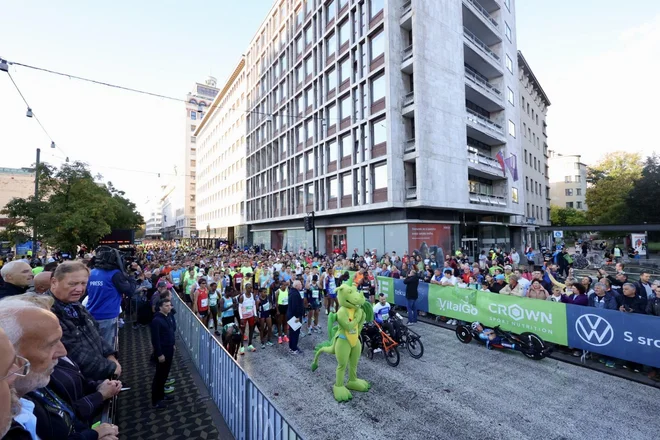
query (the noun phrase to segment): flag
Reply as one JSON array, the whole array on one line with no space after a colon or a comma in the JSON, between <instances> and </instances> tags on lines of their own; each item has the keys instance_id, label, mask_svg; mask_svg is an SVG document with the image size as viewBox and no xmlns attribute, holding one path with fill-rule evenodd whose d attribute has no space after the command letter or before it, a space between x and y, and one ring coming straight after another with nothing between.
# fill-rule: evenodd
<instances>
[{"instance_id":1,"label":"flag","mask_svg":"<svg viewBox=\"0 0 660 440\"><path fill-rule=\"evenodd\" d=\"M506 166L513 177L513 181L517 181L518 179L517 162L517 158L516 156L512 154L509 158L505 159Z\"/></svg>"},{"instance_id":2,"label":"flag","mask_svg":"<svg viewBox=\"0 0 660 440\"><path fill-rule=\"evenodd\" d=\"M497 153L496 158L504 174L505 176L506 174L505 162L504 158L502 150L501 150Z\"/></svg>"}]
</instances>

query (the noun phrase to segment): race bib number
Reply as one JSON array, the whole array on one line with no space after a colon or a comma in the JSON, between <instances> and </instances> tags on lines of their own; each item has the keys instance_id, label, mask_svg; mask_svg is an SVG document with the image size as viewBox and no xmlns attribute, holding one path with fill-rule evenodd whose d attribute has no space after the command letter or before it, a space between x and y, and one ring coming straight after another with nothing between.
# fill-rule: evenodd
<instances>
[{"instance_id":1,"label":"race bib number","mask_svg":"<svg viewBox=\"0 0 660 440\"><path fill-rule=\"evenodd\" d=\"M314 299L318 299L319 297L319 291L317 290L312 290L312 298Z\"/></svg>"},{"instance_id":2,"label":"race bib number","mask_svg":"<svg viewBox=\"0 0 660 440\"><path fill-rule=\"evenodd\" d=\"M300 291L301 300L302 299L304 299L305 293L304 295L304 291Z\"/></svg>"},{"instance_id":3,"label":"race bib number","mask_svg":"<svg viewBox=\"0 0 660 440\"><path fill-rule=\"evenodd\" d=\"M282 299L281 304L282 305L288 305L288 296L286 296Z\"/></svg>"},{"instance_id":4,"label":"race bib number","mask_svg":"<svg viewBox=\"0 0 660 440\"><path fill-rule=\"evenodd\" d=\"M246 307L242 307L242 317L243 319L247 319L253 317L254 315L252 306L248 306Z\"/></svg>"},{"instance_id":5,"label":"race bib number","mask_svg":"<svg viewBox=\"0 0 660 440\"><path fill-rule=\"evenodd\" d=\"M271 307L269 302L265 303L262 306L263 311L268 311L272 308Z\"/></svg>"},{"instance_id":6,"label":"race bib number","mask_svg":"<svg viewBox=\"0 0 660 440\"><path fill-rule=\"evenodd\" d=\"M200 303L202 308L206 308L208 305L208 299L201 299Z\"/></svg>"},{"instance_id":7,"label":"race bib number","mask_svg":"<svg viewBox=\"0 0 660 440\"><path fill-rule=\"evenodd\" d=\"M390 314L386 313L382 315L382 320L385 321L389 319L389 315Z\"/></svg>"}]
</instances>

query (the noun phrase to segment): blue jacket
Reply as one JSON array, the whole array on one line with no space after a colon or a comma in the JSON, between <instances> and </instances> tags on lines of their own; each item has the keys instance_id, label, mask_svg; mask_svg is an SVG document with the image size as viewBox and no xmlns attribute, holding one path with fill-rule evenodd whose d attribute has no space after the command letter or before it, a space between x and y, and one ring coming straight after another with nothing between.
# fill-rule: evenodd
<instances>
[{"instance_id":1,"label":"blue jacket","mask_svg":"<svg viewBox=\"0 0 660 440\"><path fill-rule=\"evenodd\" d=\"M122 295L132 296L135 291L136 287L135 281L126 277L119 269L112 270L92 269L89 279L86 290L88 298L87 309L96 320L101 320L117 318L119 314Z\"/></svg>"},{"instance_id":2,"label":"blue jacket","mask_svg":"<svg viewBox=\"0 0 660 440\"><path fill-rule=\"evenodd\" d=\"M618 310L618 305L617 300L615 295L609 291L604 294L604 309L614 310ZM596 293L590 293L588 300L588 306L592 307L596 307Z\"/></svg>"},{"instance_id":3,"label":"blue jacket","mask_svg":"<svg viewBox=\"0 0 660 440\"><path fill-rule=\"evenodd\" d=\"M287 319L291 319L292 317L296 317L302 320L304 313L304 303L299 290L289 286L289 293L287 313Z\"/></svg>"}]
</instances>

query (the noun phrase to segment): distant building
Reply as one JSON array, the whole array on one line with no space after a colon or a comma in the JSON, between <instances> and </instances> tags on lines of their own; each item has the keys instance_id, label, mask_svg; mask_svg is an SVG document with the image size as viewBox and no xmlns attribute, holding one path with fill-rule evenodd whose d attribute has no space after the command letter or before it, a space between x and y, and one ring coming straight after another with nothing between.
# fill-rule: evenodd
<instances>
[{"instance_id":1,"label":"distant building","mask_svg":"<svg viewBox=\"0 0 660 440\"><path fill-rule=\"evenodd\" d=\"M184 176L178 175L169 180L171 181L161 187L161 200L160 198L162 218L161 235L164 240L182 239L183 235L183 229L182 225L185 219L183 214L184 208L184 197L183 193L184 185ZM177 210L180 214L180 218L181 226L177 225Z\"/></svg>"},{"instance_id":2,"label":"distant building","mask_svg":"<svg viewBox=\"0 0 660 440\"><path fill-rule=\"evenodd\" d=\"M33 169L25 168L0 168L0 211L2 211L11 200L15 198L26 198L34 194L34 179L35 173ZM0 213L0 231L6 227L8 220L6 215Z\"/></svg>"},{"instance_id":3,"label":"distant building","mask_svg":"<svg viewBox=\"0 0 660 440\"><path fill-rule=\"evenodd\" d=\"M548 162L550 170L550 192L551 204L563 208L573 208L583 211L587 209L585 196L587 187L587 166L581 162L581 155L564 155L550 150L550 157Z\"/></svg>"},{"instance_id":4,"label":"distant building","mask_svg":"<svg viewBox=\"0 0 660 440\"><path fill-rule=\"evenodd\" d=\"M196 220L199 238L225 240L242 246L247 243L247 227L245 218L246 176L245 158L246 154L245 101L246 86L245 75L245 60L241 59L215 99L194 134L197 148L196 185Z\"/></svg>"},{"instance_id":5,"label":"distant building","mask_svg":"<svg viewBox=\"0 0 660 440\"><path fill-rule=\"evenodd\" d=\"M194 134L208 107L218 93L216 86L217 80L213 77L209 77L204 84L196 83L191 92L187 94L186 101L185 148L185 155L184 204L182 216L177 215L177 223L180 223L183 238L189 238L197 236L196 229L196 142Z\"/></svg>"},{"instance_id":6,"label":"distant building","mask_svg":"<svg viewBox=\"0 0 660 440\"><path fill-rule=\"evenodd\" d=\"M161 203L160 199L154 199L148 202L148 211L146 217L145 215L146 220L145 239L160 239L162 235L161 233L162 223L162 210Z\"/></svg>"}]
</instances>

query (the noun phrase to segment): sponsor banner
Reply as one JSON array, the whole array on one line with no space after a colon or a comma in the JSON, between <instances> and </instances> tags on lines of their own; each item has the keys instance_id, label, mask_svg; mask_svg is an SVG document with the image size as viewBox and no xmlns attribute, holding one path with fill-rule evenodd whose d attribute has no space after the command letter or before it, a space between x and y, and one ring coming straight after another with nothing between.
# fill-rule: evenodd
<instances>
[{"instance_id":1,"label":"sponsor banner","mask_svg":"<svg viewBox=\"0 0 660 440\"><path fill-rule=\"evenodd\" d=\"M392 278L395 296L394 304L403 307L407 307L406 292L406 286L403 279L393 279ZM417 310L428 312L428 299L429 293L428 284L420 282L418 289Z\"/></svg>"},{"instance_id":2,"label":"sponsor banner","mask_svg":"<svg viewBox=\"0 0 660 440\"><path fill-rule=\"evenodd\" d=\"M564 304L505 295L447 286L430 285L428 298L429 312L438 315L469 322L478 321L487 326L500 326L515 333L531 332L536 334L546 341L566 345L567 341L566 322L566 310Z\"/></svg>"},{"instance_id":3,"label":"sponsor banner","mask_svg":"<svg viewBox=\"0 0 660 440\"><path fill-rule=\"evenodd\" d=\"M387 302L394 304L395 302L394 279L389 277L377 277L378 294L383 293L387 296Z\"/></svg>"},{"instance_id":4,"label":"sponsor banner","mask_svg":"<svg viewBox=\"0 0 660 440\"><path fill-rule=\"evenodd\" d=\"M631 246L636 252L637 250L639 256L645 256L647 252L647 238L646 234L631 234Z\"/></svg>"},{"instance_id":5,"label":"sponsor banner","mask_svg":"<svg viewBox=\"0 0 660 440\"><path fill-rule=\"evenodd\" d=\"M410 250L410 255L421 255L423 259L435 260L441 266L444 261L445 255L451 253L451 225L445 224L415 223L408 224L408 239Z\"/></svg>"},{"instance_id":6,"label":"sponsor banner","mask_svg":"<svg viewBox=\"0 0 660 440\"><path fill-rule=\"evenodd\" d=\"M571 305L567 306L568 346L606 355L619 359L627 360L650 366L660 367L660 321L659 317L636 314L631 314L618 311Z\"/></svg>"}]
</instances>

